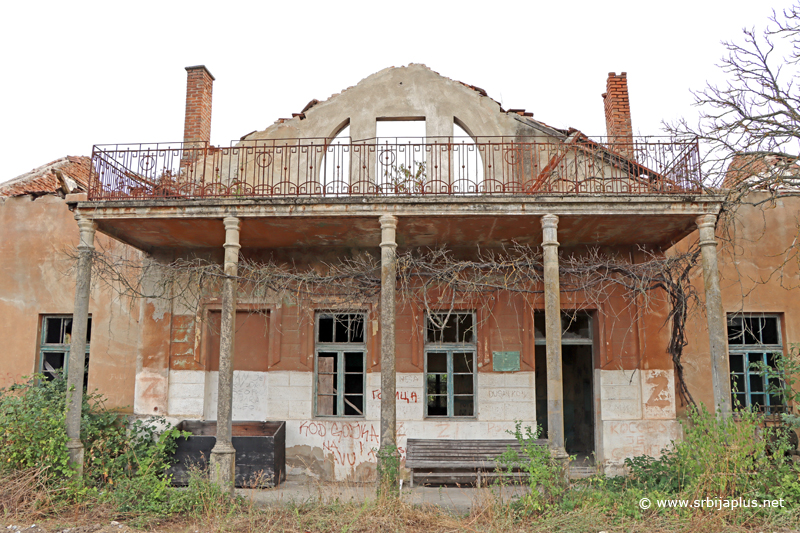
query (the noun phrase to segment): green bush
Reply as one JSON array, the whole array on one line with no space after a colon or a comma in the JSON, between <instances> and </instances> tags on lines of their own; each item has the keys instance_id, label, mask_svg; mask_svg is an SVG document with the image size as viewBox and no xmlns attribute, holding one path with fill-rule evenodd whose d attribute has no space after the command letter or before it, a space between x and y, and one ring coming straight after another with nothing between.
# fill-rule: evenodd
<instances>
[{"instance_id":1,"label":"green bush","mask_svg":"<svg viewBox=\"0 0 800 533\"><path fill-rule=\"evenodd\" d=\"M529 490L516 501L520 511L526 514L539 514L559 504L567 489L567 481L565 469L566 463L553 458L549 448L536 442L540 438L541 428L537 427L535 431L528 425L523 432L520 420L516 422L514 433L510 432L520 444L520 451L510 448L496 459L501 469L510 473L519 470L526 473Z\"/></svg>"},{"instance_id":2,"label":"green bush","mask_svg":"<svg viewBox=\"0 0 800 533\"><path fill-rule=\"evenodd\" d=\"M17 470L41 468L48 483L64 488L53 493L73 502L96 500L113 504L119 513L164 516L176 511L171 501L172 491L167 471L177 438L184 435L176 429L168 428L163 417L128 424L128 417L107 409L101 396L97 394L84 394L81 417L81 438L85 447L83 477L77 478L69 462L65 429L66 380L61 376L49 381L39 374L26 382L0 391L0 468Z\"/></svg>"},{"instance_id":3,"label":"green bush","mask_svg":"<svg viewBox=\"0 0 800 533\"><path fill-rule=\"evenodd\" d=\"M625 489L636 488L648 494L656 492L673 497L690 499L705 498L735 499L741 497L747 499L768 499L783 498L793 501L800 494L799 471L794 463L785 457L789 446L785 433L776 428L763 427L763 418L757 413L744 409L727 418L718 417L703 408L690 410L684 425L684 438L668 449L657 459L645 456L625 460L630 473L625 482Z\"/></svg>"}]
</instances>

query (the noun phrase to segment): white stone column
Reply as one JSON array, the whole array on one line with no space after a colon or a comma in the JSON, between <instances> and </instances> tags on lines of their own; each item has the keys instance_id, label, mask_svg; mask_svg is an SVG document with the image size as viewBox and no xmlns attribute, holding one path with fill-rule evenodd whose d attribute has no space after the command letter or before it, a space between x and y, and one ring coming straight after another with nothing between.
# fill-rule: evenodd
<instances>
[{"instance_id":1,"label":"white stone column","mask_svg":"<svg viewBox=\"0 0 800 533\"><path fill-rule=\"evenodd\" d=\"M385 457L389 454L396 455L396 397L395 314L396 266L396 235L397 217L389 215L382 215L379 220L381 225L381 293L380 316L381 338L381 394L380 449L379 460L385 463ZM379 479L378 482L391 481Z\"/></svg>"},{"instance_id":2,"label":"white stone column","mask_svg":"<svg viewBox=\"0 0 800 533\"><path fill-rule=\"evenodd\" d=\"M225 278L223 284L220 336L220 350L216 441L210 457L211 481L223 488L232 495L234 490L235 466L235 450L232 444L232 417L233 369L237 289L238 259L240 247L239 241L240 223L237 217L226 217L223 221L226 234L224 264Z\"/></svg>"},{"instance_id":3,"label":"white stone column","mask_svg":"<svg viewBox=\"0 0 800 533\"><path fill-rule=\"evenodd\" d=\"M543 256L546 348L547 384L548 435L552 452L557 458L566 457L563 414L562 350L561 349L561 315L559 269L557 230L559 218L554 215L544 215L541 220L543 231Z\"/></svg>"},{"instance_id":4,"label":"white stone column","mask_svg":"<svg viewBox=\"0 0 800 533\"><path fill-rule=\"evenodd\" d=\"M67 445L70 461L77 469L79 474L82 474L84 461L84 446L80 439L81 421L81 412L85 364L86 336L87 336L91 279L92 257L94 250L94 239L97 225L91 220L76 215L80 235L79 239L75 298L73 311L70 350L68 363L66 409L66 431L68 439Z\"/></svg>"},{"instance_id":5,"label":"white stone column","mask_svg":"<svg viewBox=\"0 0 800 533\"><path fill-rule=\"evenodd\" d=\"M726 319L722 304L717 256L717 241L715 235L716 215L702 215L697 218L696 222L699 229L699 244L701 248L707 318L714 399L714 408L719 411L724 418L732 412L731 399L729 356L728 351L726 327Z\"/></svg>"}]
</instances>

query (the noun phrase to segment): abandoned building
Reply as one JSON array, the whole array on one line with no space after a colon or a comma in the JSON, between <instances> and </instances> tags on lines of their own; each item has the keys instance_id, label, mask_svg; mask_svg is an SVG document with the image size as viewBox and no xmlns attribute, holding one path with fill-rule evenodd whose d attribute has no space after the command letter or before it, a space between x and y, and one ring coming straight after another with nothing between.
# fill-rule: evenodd
<instances>
[{"instance_id":1,"label":"abandoned building","mask_svg":"<svg viewBox=\"0 0 800 533\"><path fill-rule=\"evenodd\" d=\"M378 450L389 437L404 458L408 438L473 440L508 438L516 423L542 426L555 454L591 458L586 464L614 474L628 457L657 454L681 435L678 417L683 406L670 346L669 310L666 297L645 304L616 286L604 286L602 299L587 287L566 291L558 267L571 257L621 257L635 265L699 242L703 257L692 277L705 305L688 323L682 362L685 386L696 401L731 410L731 378L743 404L768 405L762 378L748 374L743 358L787 350L791 339L798 339L797 302L768 284L742 289L790 236L792 228L760 239L746 219L741 229L752 242L743 262L716 251L715 226L723 197L702 192L697 142L633 137L626 75L609 74L603 100L608 137L592 141L579 130L552 128L522 109L505 110L481 89L442 76L419 64L376 72L356 85L224 147L209 146L213 77L204 66L189 67L184 143L95 146L91 160L69 161L76 169L42 169L0 187L3 267L0 330L11 345L4 356L1 386L35 371L66 368L72 352L89 354L88 387L108 396L110 404L139 416L164 415L171 419L286 421L286 461L290 471L333 480L373 480ZM422 284L418 299L398 297L398 256L441 249L465 263L516 249L538 254L542 273L524 291L505 287L468 293ZM90 286L92 253L99 251L162 264L199 259L224 266L226 278L189 305L169 291L157 299L158 274L142 277L142 298L127 300L97 282ZM244 266L272 262L292 266L297 272L323 272L333 264L375 257L380 283L358 299L311 292L251 291L233 281ZM728 345L728 312L731 324L756 321L764 335ZM79 242L77 268L59 249ZM42 193L27 186L44 176L52 178Z\"/></svg>"}]
</instances>

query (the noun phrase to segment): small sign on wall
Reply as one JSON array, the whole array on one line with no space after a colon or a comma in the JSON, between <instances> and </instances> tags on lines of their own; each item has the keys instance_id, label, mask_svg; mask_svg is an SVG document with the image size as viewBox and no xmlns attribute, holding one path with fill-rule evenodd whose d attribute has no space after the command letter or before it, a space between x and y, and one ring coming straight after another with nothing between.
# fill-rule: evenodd
<instances>
[{"instance_id":1,"label":"small sign on wall","mask_svg":"<svg viewBox=\"0 0 800 533\"><path fill-rule=\"evenodd\" d=\"M520 370L520 351L492 351L493 359L493 370L497 372L514 372Z\"/></svg>"}]
</instances>

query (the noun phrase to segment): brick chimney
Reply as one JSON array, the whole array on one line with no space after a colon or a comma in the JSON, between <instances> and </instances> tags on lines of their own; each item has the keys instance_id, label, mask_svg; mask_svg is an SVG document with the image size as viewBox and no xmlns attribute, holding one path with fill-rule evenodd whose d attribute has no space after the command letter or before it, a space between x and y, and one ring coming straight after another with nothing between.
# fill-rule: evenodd
<instances>
[{"instance_id":1,"label":"brick chimney","mask_svg":"<svg viewBox=\"0 0 800 533\"><path fill-rule=\"evenodd\" d=\"M212 111L212 90L214 77L204 65L186 67L187 75L187 83L184 140L185 143L200 142L210 143L210 131Z\"/></svg>"},{"instance_id":2,"label":"brick chimney","mask_svg":"<svg viewBox=\"0 0 800 533\"><path fill-rule=\"evenodd\" d=\"M633 137L630 106L628 92L626 71L617 76L615 72L609 72L607 80L607 90L602 95L604 102L607 132L609 145L615 148L618 152L627 157L633 157Z\"/></svg>"}]
</instances>

